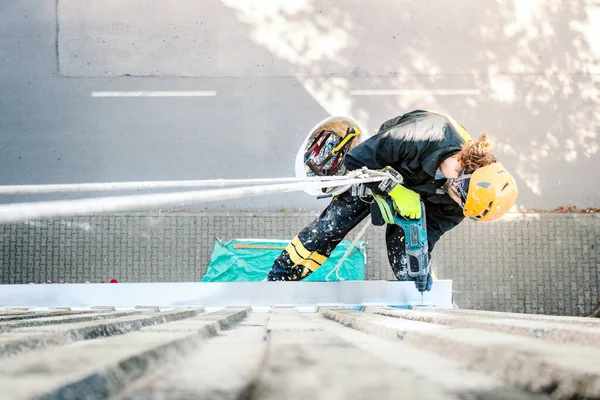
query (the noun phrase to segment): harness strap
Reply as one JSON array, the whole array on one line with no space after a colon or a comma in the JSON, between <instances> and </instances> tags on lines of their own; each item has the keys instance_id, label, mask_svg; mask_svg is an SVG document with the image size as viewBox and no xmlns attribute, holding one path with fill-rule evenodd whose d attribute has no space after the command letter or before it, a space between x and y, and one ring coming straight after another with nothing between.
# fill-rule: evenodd
<instances>
[{"instance_id":1,"label":"harness strap","mask_svg":"<svg viewBox=\"0 0 600 400\"><path fill-rule=\"evenodd\" d=\"M393 212L390 208L387 201L382 197L378 195L374 194L373 193L373 197L380 209L382 217L386 223L390 224L394 224L393 213Z\"/></svg>"}]
</instances>

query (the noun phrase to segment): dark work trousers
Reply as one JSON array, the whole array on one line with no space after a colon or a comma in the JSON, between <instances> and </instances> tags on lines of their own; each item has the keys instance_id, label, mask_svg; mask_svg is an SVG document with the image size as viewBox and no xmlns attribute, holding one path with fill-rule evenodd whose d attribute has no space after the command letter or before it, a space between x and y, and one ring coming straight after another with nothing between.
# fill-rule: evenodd
<instances>
[{"instance_id":1,"label":"dark work trousers","mask_svg":"<svg viewBox=\"0 0 600 400\"><path fill-rule=\"evenodd\" d=\"M282 252L274 262L272 269L268 274L267 281L294 281L304 279L321 266L344 237L366 217L370 215L370 206L369 202L353 195L348 191L334 197L328 206L319 217L301 231ZM400 226L388 224L386 231L386 242L389 262L393 272L398 280L407 280L407 267L404 242L405 238L404 230Z\"/></svg>"}]
</instances>

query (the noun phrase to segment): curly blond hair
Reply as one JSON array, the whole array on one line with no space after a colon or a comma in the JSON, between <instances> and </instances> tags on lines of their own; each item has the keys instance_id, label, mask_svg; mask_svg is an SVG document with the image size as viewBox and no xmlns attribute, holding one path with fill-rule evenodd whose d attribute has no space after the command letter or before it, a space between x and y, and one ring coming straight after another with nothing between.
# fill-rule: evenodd
<instances>
[{"instance_id":1,"label":"curly blond hair","mask_svg":"<svg viewBox=\"0 0 600 400\"><path fill-rule=\"evenodd\" d=\"M478 168L497 162L496 158L491 151L494 145L488 138L486 133L483 133L474 141L464 144L461 150L458 154L458 158L460 162L465 169L465 173L469 174L474 172Z\"/></svg>"}]
</instances>

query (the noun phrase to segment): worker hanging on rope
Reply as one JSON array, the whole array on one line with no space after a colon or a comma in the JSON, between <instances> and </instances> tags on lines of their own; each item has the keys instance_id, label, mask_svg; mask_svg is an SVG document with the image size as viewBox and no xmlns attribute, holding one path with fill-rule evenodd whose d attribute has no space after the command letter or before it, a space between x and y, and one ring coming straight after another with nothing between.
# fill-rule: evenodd
<instances>
[{"instance_id":1,"label":"worker hanging on rope","mask_svg":"<svg viewBox=\"0 0 600 400\"><path fill-rule=\"evenodd\" d=\"M415 110L382 123L378 133L349 150L343 160L344 166L351 171L366 167L372 170L388 169L401 175L402 185L389 181L365 184L369 190L363 195L349 190L335 196L324 211L298 234L276 259L266 279L270 281L288 281L304 279L321 266L344 237L365 218L371 214L381 214L387 223L386 234L387 255L392 271L398 280L413 280L409 272L404 229L400 224L394 224L386 214L398 213L403 218L415 220L423 219L426 235L427 263L435 246L442 235L459 224L465 216L478 221L492 221L501 217L515 204L518 189L514 180L491 152L492 144L484 133L474 141L466 130L448 115L426 110ZM430 290L432 282L429 274L424 290ZM386 204L392 204L393 210L386 209ZM384 198L389 202L374 200Z\"/></svg>"}]
</instances>

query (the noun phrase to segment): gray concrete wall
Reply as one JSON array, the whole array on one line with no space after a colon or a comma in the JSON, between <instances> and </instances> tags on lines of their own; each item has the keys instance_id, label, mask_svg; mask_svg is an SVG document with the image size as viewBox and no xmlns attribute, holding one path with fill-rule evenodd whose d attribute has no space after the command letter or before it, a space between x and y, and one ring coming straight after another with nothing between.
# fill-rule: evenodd
<instances>
[{"instance_id":1,"label":"gray concrete wall","mask_svg":"<svg viewBox=\"0 0 600 400\"><path fill-rule=\"evenodd\" d=\"M101 216L8 225L0 227L0 259L1 283L38 283L46 280L76 282L108 280L114 276L122 282L197 281L205 274L215 239L254 238L290 239L306 224L314 218L315 214L273 213L205 213L190 215L181 214ZM460 307L487 310L542 313L564 315L583 315L600 297L600 215L570 214L509 214L504 220L491 224L465 222L442 238L433 253L433 268L439 277L454 280L455 299ZM372 226L367 231L367 279L394 279L387 261L384 239L384 229ZM352 239L359 230L355 229L347 238Z\"/></svg>"},{"instance_id":2,"label":"gray concrete wall","mask_svg":"<svg viewBox=\"0 0 600 400\"><path fill-rule=\"evenodd\" d=\"M294 156L307 131L318 121L333 113L352 115L373 130L386 120L416 107L449 112L474 135L485 130L498 140L497 157L515 174L520 189L519 206L547 210L563 205L600 207L600 186L589 183L597 181L600 122L599 106L600 8L591 0L535 2L461 1L399 2L393 0L276 2L161 0L0 1L0 184L10 184L227 178L255 178L292 176ZM139 215L95 217L1 226L1 282L20 283L45 280L96 281L114 276L126 281L197 280L203 275L214 237L291 237L312 217L293 214L213 214L143 216ZM466 307L579 315L597 297L598 221L594 216L517 216L491 226L465 224L442 240L433 260L441 276L455 279L457 301ZM296 193L184 207L195 212L321 210L325 203ZM216 91L215 97L149 98L92 97L94 91L188 91ZM369 279L392 278L382 246L382 231L369 231ZM0 203L81 197L71 195L0 197Z\"/></svg>"},{"instance_id":3,"label":"gray concrete wall","mask_svg":"<svg viewBox=\"0 0 600 400\"><path fill-rule=\"evenodd\" d=\"M76 0L17 0L0 2L0 171L1 184L96 182L100 181L272 177L293 175L293 158L305 135L320 120L333 113L349 114L373 130L384 121L417 107L448 112L474 135L485 130L498 140L497 156L515 175L520 188L519 204L528 208L551 209L563 205L600 208L600 186L580 183L595 182L599 168L600 94L598 61L600 56L597 2L585 0L536 2L483 0L435 1L422 2L321 0L290 2L132 0L104 1ZM283 209L319 210L322 205L308 196L286 195L207 204L210 211L276 211ZM95 91L171 91L176 90L216 90L216 96L189 98L91 98ZM0 203L25 200L2 196ZM205 205L188 205L196 211L205 211ZM398 90L387 95L380 90Z\"/></svg>"}]
</instances>

